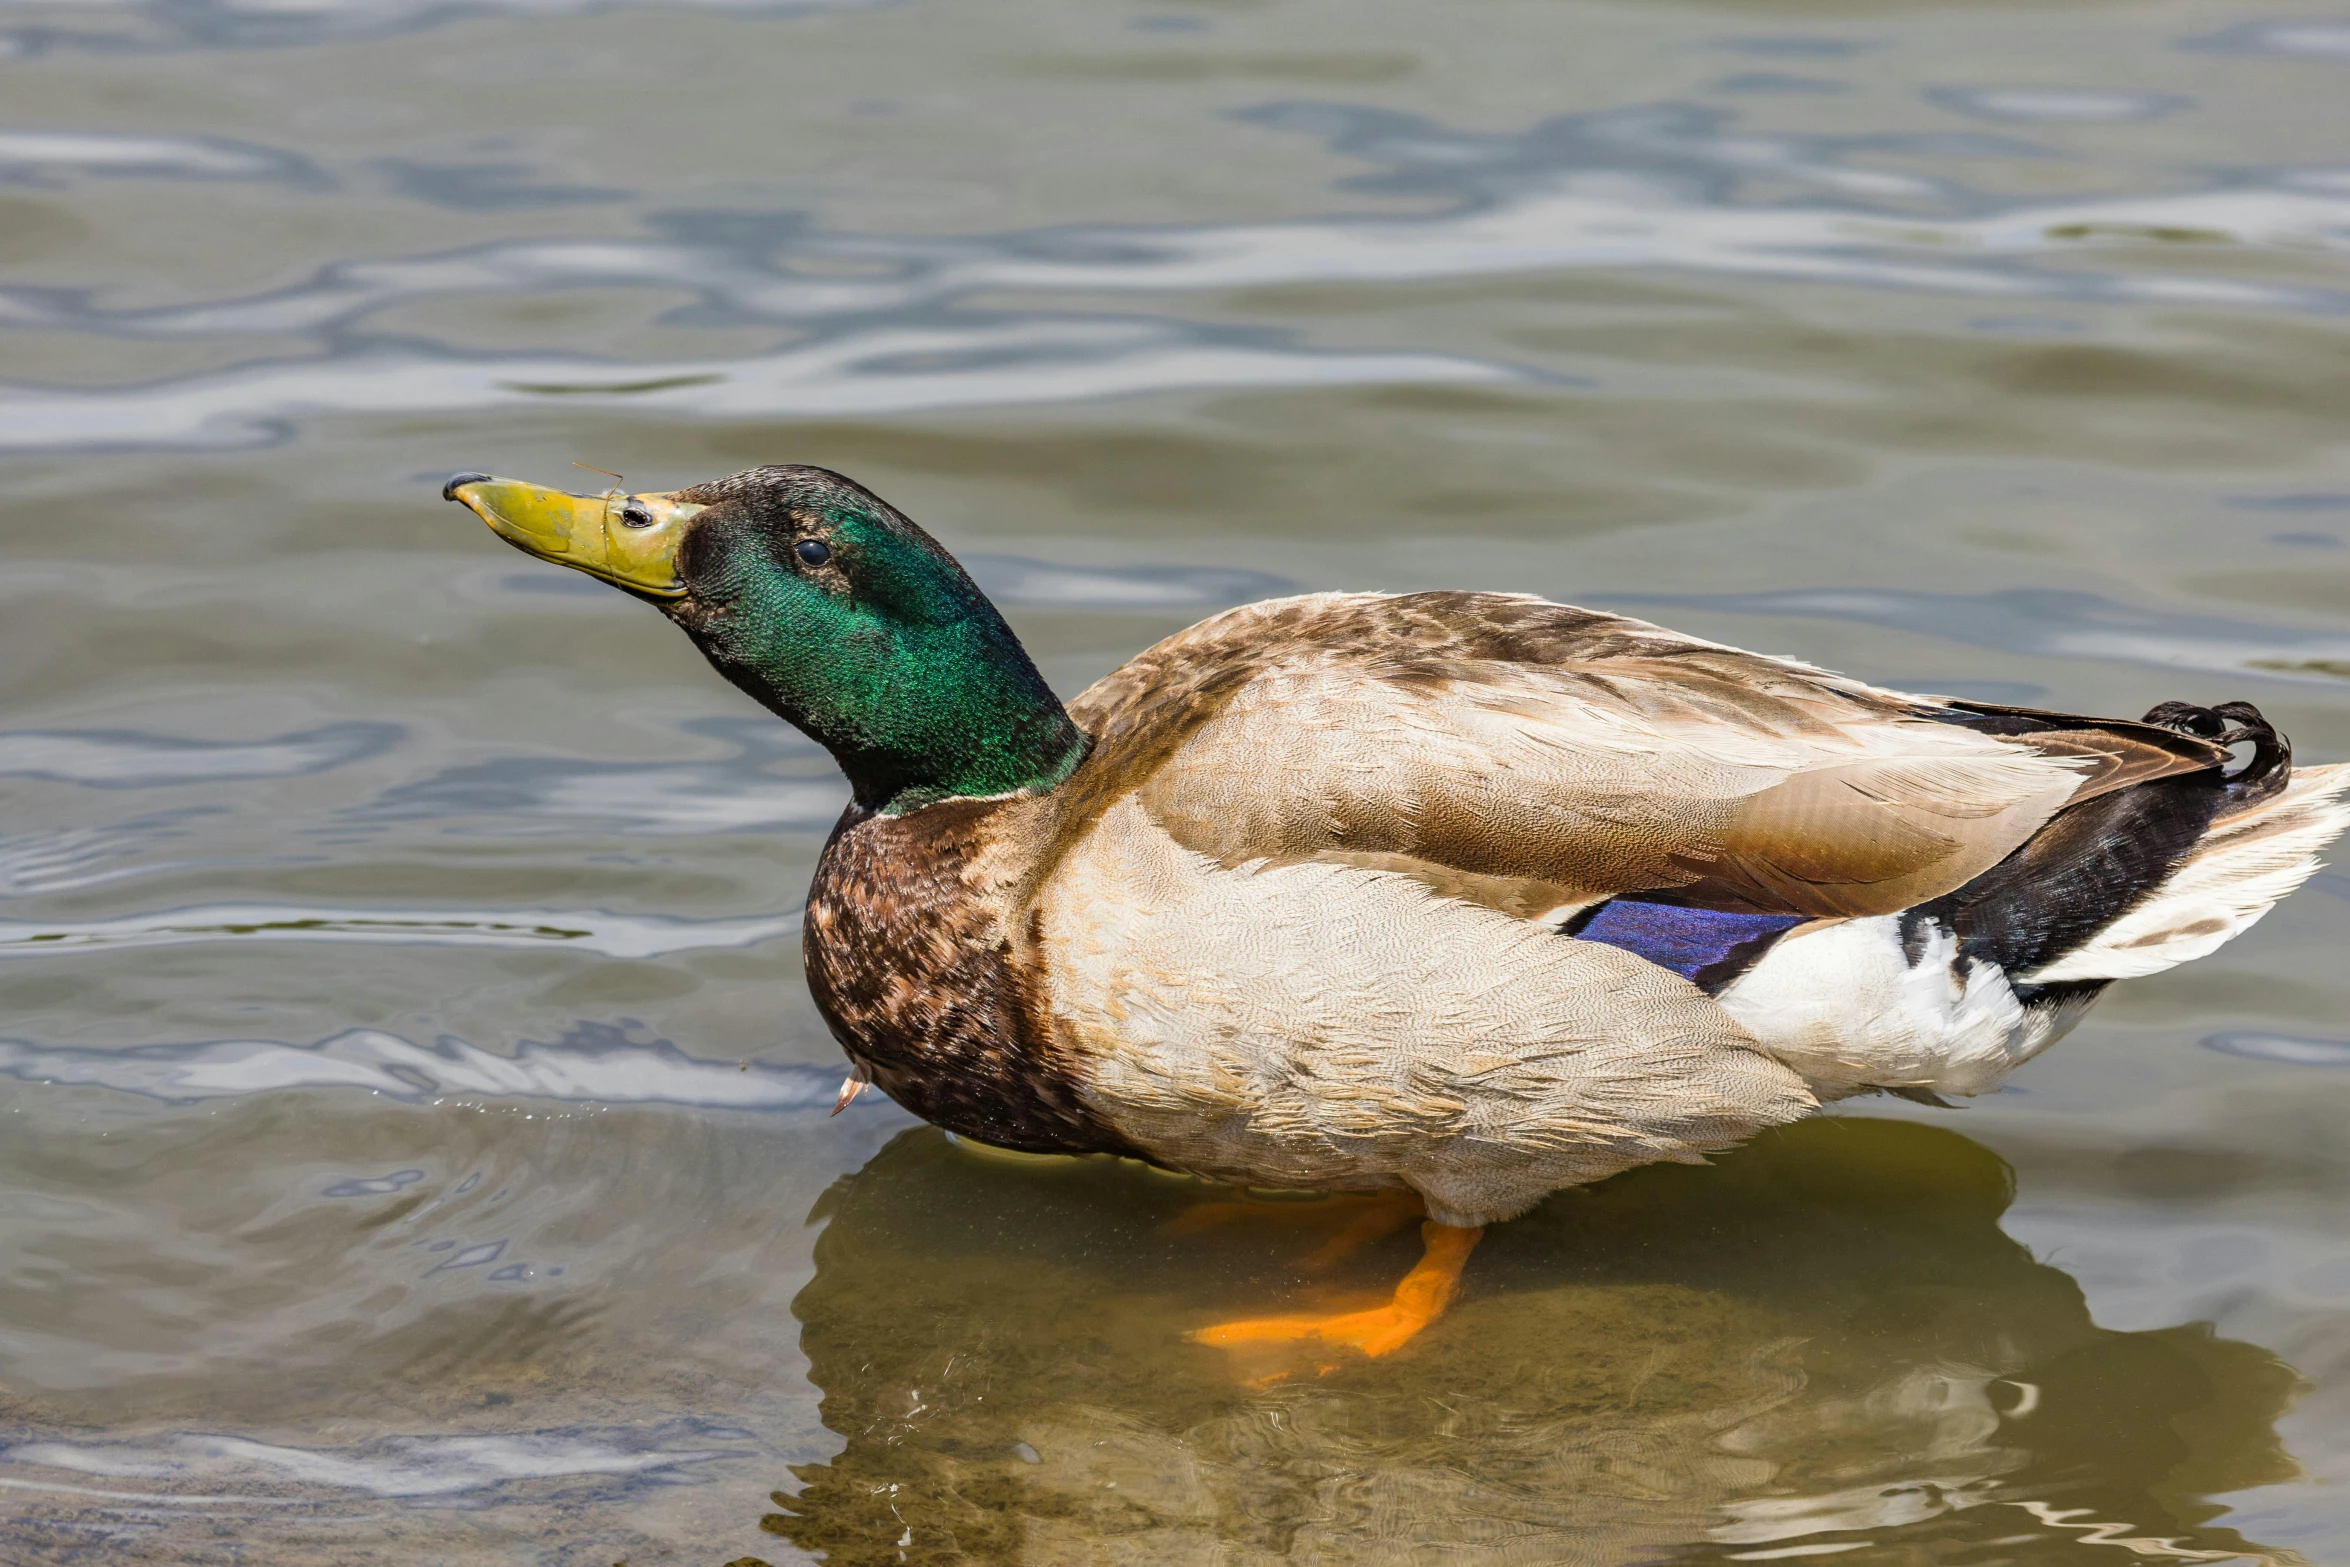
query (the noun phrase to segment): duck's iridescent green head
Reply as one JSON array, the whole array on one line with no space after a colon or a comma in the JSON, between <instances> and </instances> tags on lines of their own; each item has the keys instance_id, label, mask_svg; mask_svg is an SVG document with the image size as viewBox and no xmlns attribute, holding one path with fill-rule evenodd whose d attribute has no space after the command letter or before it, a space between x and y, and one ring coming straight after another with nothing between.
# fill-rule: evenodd
<instances>
[{"instance_id":1,"label":"duck's iridescent green head","mask_svg":"<svg viewBox=\"0 0 2350 1567\"><path fill-rule=\"evenodd\" d=\"M811 467L776 464L675 492L579 496L479 474L459 474L443 489L520 549L599 577L664 609L729 680L830 749L866 809L896 812L948 796L986 796L1056 784L1081 761L1086 743L996 610L946 551L893 507L842 475Z\"/></svg>"}]
</instances>

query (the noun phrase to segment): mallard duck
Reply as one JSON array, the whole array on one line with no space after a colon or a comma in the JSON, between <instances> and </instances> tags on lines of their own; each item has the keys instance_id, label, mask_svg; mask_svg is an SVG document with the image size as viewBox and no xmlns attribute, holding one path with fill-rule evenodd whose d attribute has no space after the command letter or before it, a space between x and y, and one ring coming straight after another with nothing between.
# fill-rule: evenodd
<instances>
[{"instance_id":1,"label":"mallard duck","mask_svg":"<svg viewBox=\"0 0 2350 1567\"><path fill-rule=\"evenodd\" d=\"M1387 1354L1443 1311L1479 1233L1555 1192L1656 1160L1692 1162L1851 1094L1981 1095L2066 1032L2110 981L2150 974L2215 950L2298 886L2349 820L2350 766L2293 768L2286 740L2249 704L2163 704L2131 722L1900 693L1617 616L1504 592L1320 593L1244 605L1167 638L1064 705L958 562L906 516L837 472L780 464L668 493L579 495L471 473L444 488L524 552L585 571L663 610L735 686L830 749L854 791L824 850L805 911L805 973L852 1070L919 1117L980 1142L1031 1152L1111 1154L1238 1185L1416 1195L1426 1252L1384 1305L1364 1311L1241 1318L1194 1335L1226 1347L1301 1339Z\"/></svg>"}]
</instances>

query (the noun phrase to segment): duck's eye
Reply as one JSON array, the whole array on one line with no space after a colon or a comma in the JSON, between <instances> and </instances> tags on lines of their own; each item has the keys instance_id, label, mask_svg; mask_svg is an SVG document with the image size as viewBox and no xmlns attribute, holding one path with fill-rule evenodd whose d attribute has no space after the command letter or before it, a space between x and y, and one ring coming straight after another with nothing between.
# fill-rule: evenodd
<instances>
[{"instance_id":1,"label":"duck's eye","mask_svg":"<svg viewBox=\"0 0 2350 1567\"><path fill-rule=\"evenodd\" d=\"M795 545L794 552L798 559L807 566L817 567L824 565L830 559L830 551L826 543L813 539L805 539Z\"/></svg>"},{"instance_id":2,"label":"duck's eye","mask_svg":"<svg viewBox=\"0 0 2350 1567\"><path fill-rule=\"evenodd\" d=\"M640 501L630 499L621 506L620 519L625 526L632 529L641 529L651 526L656 520L654 513Z\"/></svg>"}]
</instances>

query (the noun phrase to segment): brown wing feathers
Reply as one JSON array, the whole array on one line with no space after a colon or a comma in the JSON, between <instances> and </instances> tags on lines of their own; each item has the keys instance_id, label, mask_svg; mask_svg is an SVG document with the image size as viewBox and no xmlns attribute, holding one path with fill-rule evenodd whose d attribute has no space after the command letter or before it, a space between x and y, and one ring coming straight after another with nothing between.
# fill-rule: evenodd
<instances>
[{"instance_id":1,"label":"brown wing feathers","mask_svg":"<svg viewBox=\"0 0 2350 1567\"><path fill-rule=\"evenodd\" d=\"M1104 804L1131 789L1179 842L1226 864L1316 858L1383 864L1517 914L1645 890L1715 907L1819 915L1895 913L1948 892L1997 864L2071 803L2152 779L2216 767L2226 754L2209 743L2162 729L1964 703L1926 702L1616 617L1509 595L1433 593L1402 596L1322 595L1236 609L1165 642L1079 697L1071 712L1098 742L1086 781Z\"/></svg>"}]
</instances>

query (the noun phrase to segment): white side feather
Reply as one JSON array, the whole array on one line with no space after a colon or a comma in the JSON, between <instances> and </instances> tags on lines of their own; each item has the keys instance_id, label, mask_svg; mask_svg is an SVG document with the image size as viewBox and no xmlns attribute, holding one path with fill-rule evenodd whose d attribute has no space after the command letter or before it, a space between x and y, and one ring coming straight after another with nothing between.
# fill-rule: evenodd
<instances>
[{"instance_id":1,"label":"white side feather","mask_svg":"<svg viewBox=\"0 0 2350 1567\"><path fill-rule=\"evenodd\" d=\"M1879 916L1805 928L1784 939L1716 999L1771 1055L1802 1076L1823 1101L1879 1088L1911 1088L1967 1096L1989 1091L2009 1072L2063 1034L2082 1009L2026 1008L1997 964L1960 959L1955 937L1946 926L1928 926L1914 962L1904 948L1901 916Z\"/></svg>"}]
</instances>

